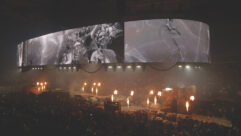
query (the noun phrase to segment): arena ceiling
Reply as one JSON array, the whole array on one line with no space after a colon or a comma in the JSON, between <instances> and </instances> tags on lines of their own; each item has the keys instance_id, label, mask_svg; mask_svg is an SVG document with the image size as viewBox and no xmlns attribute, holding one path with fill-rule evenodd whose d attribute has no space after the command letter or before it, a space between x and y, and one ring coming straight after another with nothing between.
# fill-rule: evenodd
<instances>
[{"instance_id":1,"label":"arena ceiling","mask_svg":"<svg viewBox=\"0 0 241 136\"><path fill-rule=\"evenodd\" d=\"M103 22L122 19L129 20L166 17L179 18L185 18L192 19L201 20L205 22L228 19L237 20L235 17L238 13L239 7L235 3L217 0L170 0L102 0L69 0L67 1L61 0L2 0L0 7L0 14L7 22L11 22L14 24L16 20L20 25L28 24L39 25L55 26L56 28L51 29L63 29L60 27L74 28L72 27L88 24L94 24L99 22Z\"/></svg>"}]
</instances>

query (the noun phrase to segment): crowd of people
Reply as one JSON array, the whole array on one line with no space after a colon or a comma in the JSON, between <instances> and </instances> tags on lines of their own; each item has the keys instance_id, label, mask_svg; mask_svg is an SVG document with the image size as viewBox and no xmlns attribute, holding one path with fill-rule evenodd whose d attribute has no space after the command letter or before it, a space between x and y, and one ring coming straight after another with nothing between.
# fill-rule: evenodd
<instances>
[{"instance_id":1,"label":"crowd of people","mask_svg":"<svg viewBox=\"0 0 241 136\"><path fill-rule=\"evenodd\" d=\"M11 135L12 134L35 135L53 134L54 135L92 135L118 135L122 136L135 135L149 135L158 136L162 135L171 136L212 136L217 135L234 136L240 134L238 127L234 126L231 128L222 126L212 123L204 123L187 118L178 120L174 123L169 123L164 120L157 120L150 117L148 111L124 112L108 112L98 106L98 104L87 100L80 96L71 96L66 92L45 92L39 95L35 95L30 93L18 92L8 93L0 94L0 128L1 134Z\"/></svg>"}]
</instances>

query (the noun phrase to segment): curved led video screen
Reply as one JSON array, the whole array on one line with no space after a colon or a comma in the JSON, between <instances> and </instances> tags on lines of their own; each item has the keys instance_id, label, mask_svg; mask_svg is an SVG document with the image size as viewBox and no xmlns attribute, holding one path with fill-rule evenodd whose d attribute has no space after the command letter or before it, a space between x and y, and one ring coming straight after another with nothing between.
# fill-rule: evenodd
<instances>
[{"instance_id":1,"label":"curved led video screen","mask_svg":"<svg viewBox=\"0 0 241 136\"><path fill-rule=\"evenodd\" d=\"M101 24L72 29L58 32L49 34L22 42L18 46L18 61L17 63L19 67L23 66L40 65L58 65L71 64L106 63L112 63L123 62L124 54L124 48L123 23L115 22L117 23Z\"/></svg>"},{"instance_id":2,"label":"curved led video screen","mask_svg":"<svg viewBox=\"0 0 241 136\"><path fill-rule=\"evenodd\" d=\"M209 48L210 44L209 27L208 25L201 22L193 21L189 20L175 19L156 19L152 20L145 20L125 22L125 29L124 33L125 43L125 62L131 63L134 62L201 62L205 63L209 62Z\"/></svg>"},{"instance_id":3,"label":"curved led video screen","mask_svg":"<svg viewBox=\"0 0 241 136\"><path fill-rule=\"evenodd\" d=\"M49 34L28 40L19 44L17 52L17 63L18 67L28 66L51 65L83 64L100 63L139 63L158 62L162 63L169 62L194 62L209 63L209 49L210 45L209 26L201 22L178 19L155 19L153 20L147 20L131 21L123 23L119 22L105 24L101 24L72 29Z\"/></svg>"}]
</instances>

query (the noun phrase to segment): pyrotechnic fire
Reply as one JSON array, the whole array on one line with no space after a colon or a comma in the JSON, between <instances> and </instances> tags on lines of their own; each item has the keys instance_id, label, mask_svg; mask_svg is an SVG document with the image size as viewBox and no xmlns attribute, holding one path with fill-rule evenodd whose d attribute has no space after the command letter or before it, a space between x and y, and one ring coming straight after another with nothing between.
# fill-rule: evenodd
<instances>
[{"instance_id":1,"label":"pyrotechnic fire","mask_svg":"<svg viewBox=\"0 0 241 136\"><path fill-rule=\"evenodd\" d=\"M170 91L174 89L168 87L164 89L167 91Z\"/></svg>"},{"instance_id":2,"label":"pyrotechnic fire","mask_svg":"<svg viewBox=\"0 0 241 136\"><path fill-rule=\"evenodd\" d=\"M189 103L190 102L186 101L186 107L187 113L189 110Z\"/></svg>"},{"instance_id":3,"label":"pyrotechnic fire","mask_svg":"<svg viewBox=\"0 0 241 136\"><path fill-rule=\"evenodd\" d=\"M38 92L42 92L46 90L47 82L46 81L44 82L36 82L36 84L37 88L36 88Z\"/></svg>"},{"instance_id":4,"label":"pyrotechnic fire","mask_svg":"<svg viewBox=\"0 0 241 136\"><path fill-rule=\"evenodd\" d=\"M152 95L154 94L154 91L152 90L150 90L149 94Z\"/></svg>"},{"instance_id":5,"label":"pyrotechnic fire","mask_svg":"<svg viewBox=\"0 0 241 136\"><path fill-rule=\"evenodd\" d=\"M114 90L114 95L117 95L118 94L118 90Z\"/></svg>"},{"instance_id":6,"label":"pyrotechnic fire","mask_svg":"<svg viewBox=\"0 0 241 136\"><path fill-rule=\"evenodd\" d=\"M113 103L114 99L114 96L112 94L111 96L111 100Z\"/></svg>"},{"instance_id":7,"label":"pyrotechnic fire","mask_svg":"<svg viewBox=\"0 0 241 136\"><path fill-rule=\"evenodd\" d=\"M96 88L96 96L98 93L98 88Z\"/></svg>"},{"instance_id":8,"label":"pyrotechnic fire","mask_svg":"<svg viewBox=\"0 0 241 136\"><path fill-rule=\"evenodd\" d=\"M157 95L159 96L162 96L162 92L160 91L159 90Z\"/></svg>"},{"instance_id":9,"label":"pyrotechnic fire","mask_svg":"<svg viewBox=\"0 0 241 136\"><path fill-rule=\"evenodd\" d=\"M134 96L134 92L133 89L130 93L131 96Z\"/></svg>"},{"instance_id":10,"label":"pyrotechnic fire","mask_svg":"<svg viewBox=\"0 0 241 136\"><path fill-rule=\"evenodd\" d=\"M155 95L154 99L154 103L156 106L157 102L157 97Z\"/></svg>"},{"instance_id":11,"label":"pyrotechnic fire","mask_svg":"<svg viewBox=\"0 0 241 136\"><path fill-rule=\"evenodd\" d=\"M127 99L127 104L129 108L130 101L129 100L129 96Z\"/></svg>"},{"instance_id":12,"label":"pyrotechnic fire","mask_svg":"<svg viewBox=\"0 0 241 136\"><path fill-rule=\"evenodd\" d=\"M193 101L195 100L195 96L190 96L190 100Z\"/></svg>"},{"instance_id":13,"label":"pyrotechnic fire","mask_svg":"<svg viewBox=\"0 0 241 136\"><path fill-rule=\"evenodd\" d=\"M147 105L151 104L150 103L149 98L147 98Z\"/></svg>"}]
</instances>

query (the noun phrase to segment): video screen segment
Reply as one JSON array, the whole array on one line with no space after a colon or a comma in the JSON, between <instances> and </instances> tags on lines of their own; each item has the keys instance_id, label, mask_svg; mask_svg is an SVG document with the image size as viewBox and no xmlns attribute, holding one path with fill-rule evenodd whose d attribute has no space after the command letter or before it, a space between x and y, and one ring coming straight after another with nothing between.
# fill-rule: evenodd
<instances>
[{"instance_id":1,"label":"video screen segment","mask_svg":"<svg viewBox=\"0 0 241 136\"><path fill-rule=\"evenodd\" d=\"M18 66L44 65L53 65L76 64L84 64L95 63L93 64L102 63L118 63L123 61L124 49L124 38L123 34L124 28L124 24L117 22L115 23L101 24L72 29L58 32L49 34L43 36L28 40L18 45Z\"/></svg>"},{"instance_id":2,"label":"video screen segment","mask_svg":"<svg viewBox=\"0 0 241 136\"><path fill-rule=\"evenodd\" d=\"M22 41L19 45L18 43L17 50L17 66L20 67L22 66L23 62L23 43Z\"/></svg>"},{"instance_id":3,"label":"video screen segment","mask_svg":"<svg viewBox=\"0 0 241 136\"><path fill-rule=\"evenodd\" d=\"M208 63L210 62L209 55L210 40L209 31L209 26L201 22L193 21L189 20L175 19L155 19L153 20L145 20L125 22L125 30L124 34L125 44L125 62L131 63L136 62L189 62L195 62Z\"/></svg>"}]
</instances>

